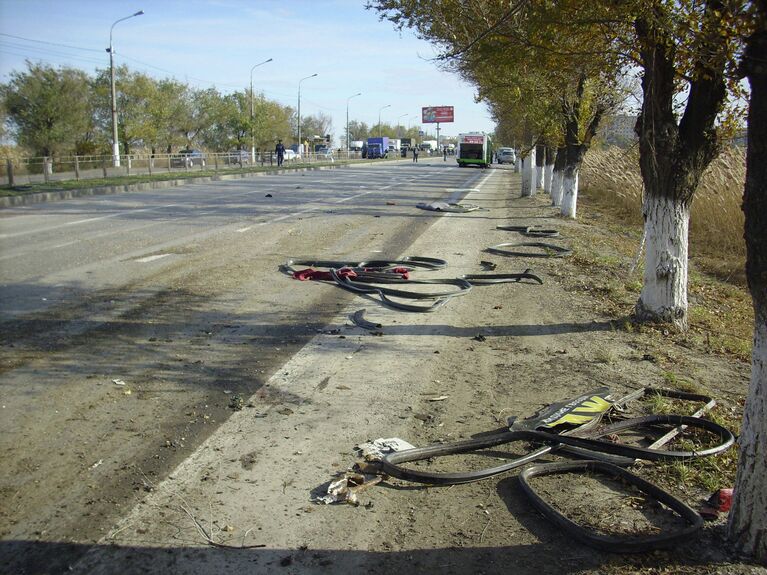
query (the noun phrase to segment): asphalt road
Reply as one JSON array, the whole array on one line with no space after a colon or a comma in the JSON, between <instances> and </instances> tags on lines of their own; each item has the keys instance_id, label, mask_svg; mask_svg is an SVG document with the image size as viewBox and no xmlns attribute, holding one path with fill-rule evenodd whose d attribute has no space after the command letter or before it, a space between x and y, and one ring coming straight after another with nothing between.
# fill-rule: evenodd
<instances>
[{"instance_id":1,"label":"asphalt road","mask_svg":"<svg viewBox=\"0 0 767 575\"><path fill-rule=\"evenodd\" d=\"M215 183L194 183L166 190L84 198L3 210L0 214L0 410L0 459L4 462L0 480L0 564L11 571L59 572L76 558L64 549L21 559L19 551L29 541L92 542L101 538L110 522L177 464L229 417L239 397L250 397L353 296L327 285L295 282L279 272L279 265L290 257L361 260L399 257L440 215L414 208L417 202L461 199L486 173L439 161L401 162L258 177Z\"/></svg>"}]
</instances>

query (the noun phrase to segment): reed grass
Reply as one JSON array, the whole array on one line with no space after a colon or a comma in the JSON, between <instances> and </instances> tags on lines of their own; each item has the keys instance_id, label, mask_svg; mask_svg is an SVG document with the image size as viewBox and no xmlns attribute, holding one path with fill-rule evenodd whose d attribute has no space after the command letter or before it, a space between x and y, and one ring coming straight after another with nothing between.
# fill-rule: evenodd
<instances>
[{"instance_id":1,"label":"reed grass","mask_svg":"<svg viewBox=\"0 0 767 575\"><path fill-rule=\"evenodd\" d=\"M744 283L745 250L744 233L744 216L741 209L745 178L745 148L733 147L727 149L711 163L702 178L691 207L690 236L690 256L702 270L736 283ZM642 226L642 193L643 187L639 165L638 150L634 148L627 150L611 147L604 149L591 149L586 156L581 173L581 189L584 194L627 224Z\"/></svg>"}]
</instances>

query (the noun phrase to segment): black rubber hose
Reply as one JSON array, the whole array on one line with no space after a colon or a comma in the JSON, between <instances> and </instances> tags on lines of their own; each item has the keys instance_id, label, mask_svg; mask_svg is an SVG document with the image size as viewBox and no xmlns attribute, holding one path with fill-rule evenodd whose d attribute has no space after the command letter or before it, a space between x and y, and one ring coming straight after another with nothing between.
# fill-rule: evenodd
<instances>
[{"instance_id":1,"label":"black rubber hose","mask_svg":"<svg viewBox=\"0 0 767 575\"><path fill-rule=\"evenodd\" d=\"M338 270L330 269L331 275L339 285L364 293L378 292L388 296L414 300L456 297L467 293L471 290L472 284L465 279L454 278L423 280L406 280L393 274L386 274L363 272L358 273L356 277L342 276L338 274ZM405 285L447 285L459 287L458 291L442 292L420 292L386 287L378 285L371 285L379 283Z\"/></svg>"},{"instance_id":2,"label":"black rubber hose","mask_svg":"<svg viewBox=\"0 0 767 575\"><path fill-rule=\"evenodd\" d=\"M445 485L465 483L481 480L509 471L531 462L549 453L560 449L580 458L593 459L602 459L612 463L626 466L634 463L634 459L598 453L588 450L556 444L545 445L533 451L501 465L470 472L431 472L402 467L399 464L456 454L465 453L518 441L539 441L540 439L534 431L521 430L504 432L472 439L390 453L381 460L381 468L386 474L408 481L438 485Z\"/></svg>"},{"instance_id":3,"label":"black rubber hose","mask_svg":"<svg viewBox=\"0 0 767 575\"><path fill-rule=\"evenodd\" d=\"M520 486L536 508L547 518L561 528L569 535L589 546L612 553L637 553L677 545L691 538L703 525L702 517L683 502L659 487L620 467L607 463L595 461L584 461L580 462L568 462L534 465L524 470L519 476ZM638 537L614 536L602 535L586 529L567 518L541 497L530 485L530 478L568 472L598 472L610 475L636 487L640 490L679 514L689 524L685 528L669 533L656 534Z\"/></svg>"},{"instance_id":4,"label":"black rubber hose","mask_svg":"<svg viewBox=\"0 0 767 575\"><path fill-rule=\"evenodd\" d=\"M496 229L508 231L515 231L529 237L543 237L554 238L560 236L560 232L555 229L548 229L538 228L531 226L504 226L498 225Z\"/></svg>"},{"instance_id":5,"label":"black rubber hose","mask_svg":"<svg viewBox=\"0 0 767 575\"><path fill-rule=\"evenodd\" d=\"M426 313L435 311L444 305L453 297L467 293L471 288L471 284L463 280L464 287L461 291L438 295L415 292L409 292L405 290L398 290L379 286L360 284L356 284L347 277L342 277L338 275L337 270L331 269L330 271L331 275L336 282L338 286L354 293L371 294L377 294L381 299L382 303L394 309L411 312L422 313ZM402 297L407 298L409 294L413 294L419 297L412 297L409 299L431 299L438 298L432 304L424 306L404 303L392 300L391 297Z\"/></svg>"},{"instance_id":6,"label":"black rubber hose","mask_svg":"<svg viewBox=\"0 0 767 575\"><path fill-rule=\"evenodd\" d=\"M473 285L490 285L504 283L519 283L524 279L528 279L542 285L543 281L540 277L528 271L521 273L489 274L466 274L459 277L466 280Z\"/></svg>"},{"instance_id":7,"label":"black rubber hose","mask_svg":"<svg viewBox=\"0 0 767 575\"><path fill-rule=\"evenodd\" d=\"M398 464L455 454L470 452L485 448L531 439L530 433L526 431L514 431L478 438L390 453L385 456L381 462L382 471L391 476L410 481L438 485L444 485L464 483L480 480L497 475L524 465L552 451L552 446L543 446L534 451L501 465L494 467L471 472L458 472L436 473L402 467Z\"/></svg>"},{"instance_id":8,"label":"black rubber hose","mask_svg":"<svg viewBox=\"0 0 767 575\"><path fill-rule=\"evenodd\" d=\"M388 454L382 461L382 469L390 475L406 480L434 484L464 483L479 480L505 472L530 462L544 454L556 449L566 451L580 458L599 459L623 466L631 465L635 459L654 460L675 460L709 456L723 452L734 443L734 437L730 431L710 421L694 417L671 415L653 415L623 421L609 425L587 438L536 430L526 430L512 431L475 439L436 445ZM470 472L434 473L402 468L398 464L471 451L520 440L526 440L548 444L548 446L497 467ZM704 429L719 435L722 441L719 445L700 451L667 451L615 443L597 438L629 429L658 424L683 425Z\"/></svg>"},{"instance_id":9,"label":"black rubber hose","mask_svg":"<svg viewBox=\"0 0 767 575\"><path fill-rule=\"evenodd\" d=\"M568 256L572 254L572 250L559 246L541 242L524 242L520 243L503 243L492 246L485 249L486 252L507 256L532 257L547 257L558 258ZM542 252L528 252L514 251L501 249L505 247L536 247L545 250Z\"/></svg>"},{"instance_id":10,"label":"black rubber hose","mask_svg":"<svg viewBox=\"0 0 767 575\"><path fill-rule=\"evenodd\" d=\"M651 415L626 420L614 423L603 428L597 433L591 434L587 437L577 437L570 435L563 435L537 430L530 433L536 434L541 441L557 442L594 451L627 457L652 461L679 460L710 456L722 453L734 444L735 439L733 434L725 428L709 420L696 417L675 415ZM696 451L668 451L616 443L598 438L630 429L660 424L671 425L683 425L693 428L703 429L719 436L721 443L712 447Z\"/></svg>"}]
</instances>

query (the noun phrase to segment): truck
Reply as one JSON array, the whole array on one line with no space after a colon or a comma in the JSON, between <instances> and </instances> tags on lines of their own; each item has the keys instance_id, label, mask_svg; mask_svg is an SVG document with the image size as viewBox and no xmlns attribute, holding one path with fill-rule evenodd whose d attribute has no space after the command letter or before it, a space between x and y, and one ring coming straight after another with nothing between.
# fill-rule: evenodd
<instances>
[{"instance_id":1,"label":"truck","mask_svg":"<svg viewBox=\"0 0 767 575\"><path fill-rule=\"evenodd\" d=\"M438 151L438 142L435 140L426 140L421 143L420 148L423 151L427 151L430 153L434 153Z\"/></svg>"},{"instance_id":2,"label":"truck","mask_svg":"<svg viewBox=\"0 0 767 575\"><path fill-rule=\"evenodd\" d=\"M481 132L473 132L458 135L456 158L459 167L464 167L474 165L478 166L482 168L487 168L492 162L493 148L490 136Z\"/></svg>"},{"instance_id":3,"label":"truck","mask_svg":"<svg viewBox=\"0 0 767 575\"><path fill-rule=\"evenodd\" d=\"M389 149L389 137L374 137L367 139L367 159L385 158Z\"/></svg>"},{"instance_id":4,"label":"truck","mask_svg":"<svg viewBox=\"0 0 767 575\"><path fill-rule=\"evenodd\" d=\"M351 141L349 146L351 151L361 151L364 145L364 141Z\"/></svg>"},{"instance_id":5,"label":"truck","mask_svg":"<svg viewBox=\"0 0 767 575\"><path fill-rule=\"evenodd\" d=\"M401 139L390 138L389 141L388 148L389 152L397 154L400 150L401 143Z\"/></svg>"}]
</instances>

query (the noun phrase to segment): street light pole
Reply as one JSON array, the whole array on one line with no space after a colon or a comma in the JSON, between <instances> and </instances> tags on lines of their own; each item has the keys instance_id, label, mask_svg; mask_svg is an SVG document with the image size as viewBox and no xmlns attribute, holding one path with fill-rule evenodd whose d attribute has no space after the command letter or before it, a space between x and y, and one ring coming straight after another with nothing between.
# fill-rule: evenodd
<instances>
[{"instance_id":1,"label":"street light pole","mask_svg":"<svg viewBox=\"0 0 767 575\"><path fill-rule=\"evenodd\" d=\"M298 86L298 90L297 123L299 153L303 152L303 148L301 138L301 84L304 80L315 77L319 74L316 73L315 74L305 77L299 80Z\"/></svg>"},{"instance_id":2,"label":"street light pole","mask_svg":"<svg viewBox=\"0 0 767 575\"><path fill-rule=\"evenodd\" d=\"M254 69L262 65L274 61L270 58L253 66L250 71L250 120L251 142L251 165L255 164L256 160L255 151L254 116L254 103L253 80L253 73Z\"/></svg>"},{"instance_id":3,"label":"street light pole","mask_svg":"<svg viewBox=\"0 0 767 575\"><path fill-rule=\"evenodd\" d=\"M111 99L112 132L113 138L113 163L114 167L120 167L119 141L118 136L117 111L116 92L115 80L113 38L113 30L116 24L122 21L145 14L143 10L139 11L131 15L118 19L111 25L109 47L106 51L110 54L110 77Z\"/></svg>"},{"instance_id":4,"label":"street light pole","mask_svg":"<svg viewBox=\"0 0 767 575\"><path fill-rule=\"evenodd\" d=\"M381 111L384 109L391 107L391 105L386 105L379 109L378 126L379 124L379 138L382 137L381 117Z\"/></svg>"},{"instance_id":5,"label":"street light pole","mask_svg":"<svg viewBox=\"0 0 767 575\"><path fill-rule=\"evenodd\" d=\"M404 113L406 114L403 114L397 118L397 139L400 139L401 135L400 130L400 119L408 115L408 113Z\"/></svg>"},{"instance_id":6,"label":"street light pole","mask_svg":"<svg viewBox=\"0 0 767 575\"><path fill-rule=\"evenodd\" d=\"M346 141L347 159L350 153L349 136L349 101L354 98L361 95L361 92L347 98L346 109Z\"/></svg>"}]
</instances>

